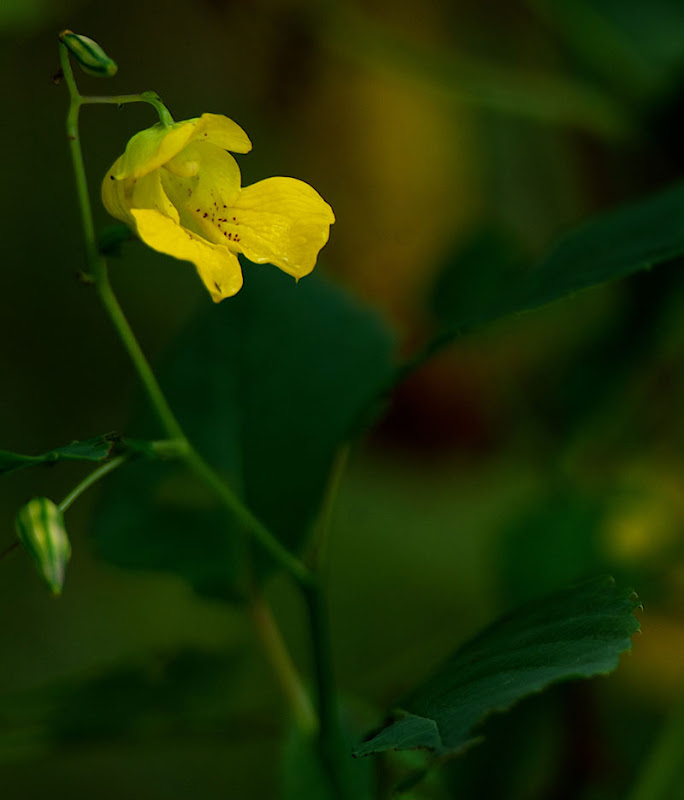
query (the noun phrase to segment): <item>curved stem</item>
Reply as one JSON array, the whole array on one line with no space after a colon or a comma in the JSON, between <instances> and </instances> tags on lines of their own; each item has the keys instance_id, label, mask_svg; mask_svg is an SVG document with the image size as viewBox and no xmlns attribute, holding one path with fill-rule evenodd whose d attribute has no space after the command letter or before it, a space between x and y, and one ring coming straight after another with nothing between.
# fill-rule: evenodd
<instances>
[{"instance_id":1,"label":"curved stem","mask_svg":"<svg viewBox=\"0 0 684 800\"><path fill-rule=\"evenodd\" d=\"M254 626L262 646L292 710L296 722L302 731L312 734L319 730L319 720L310 698L303 686L295 666L275 621L271 609L255 583L251 588L250 612Z\"/></svg>"},{"instance_id":2,"label":"curved stem","mask_svg":"<svg viewBox=\"0 0 684 800\"><path fill-rule=\"evenodd\" d=\"M282 545L239 499L221 477L185 439L187 447L183 458L187 464L200 479L208 486L213 489L224 505L245 528L256 541L303 587L311 584L313 580L312 574L304 564Z\"/></svg>"},{"instance_id":3,"label":"curved stem","mask_svg":"<svg viewBox=\"0 0 684 800\"><path fill-rule=\"evenodd\" d=\"M98 268L93 270L96 289L122 343L132 362L162 427L169 438L175 440L181 452L187 444L186 437L171 408L153 372L113 291L108 275L106 261L98 252L95 257L99 264Z\"/></svg>"},{"instance_id":4,"label":"curved stem","mask_svg":"<svg viewBox=\"0 0 684 800\"><path fill-rule=\"evenodd\" d=\"M121 95L109 96L81 96L80 99L81 104L110 104L119 106L130 103L143 102L150 104L155 108L163 125L168 126L174 124L173 118L164 104L155 92L145 92L138 94Z\"/></svg>"},{"instance_id":5,"label":"curved stem","mask_svg":"<svg viewBox=\"0 0 684 800\"><path fill-rule=\"evenodd\" d=\"M330 634L330 628L324 581L328 541L334 508L348 460L351 444L345 443L338 451L332 466L325 496L310 548L308 562L315 578L311 585L303 589L310 625L318 710L320 719L319 744L321 759L327 770L331 783L339 800L345 800L354 796L347 766L350 756L342 731L339 715L339 702Z\"/></svg>"},{"instance_id":6,"label":"curved stem","mask_svg":"<svg viewBox=\"0 0 684 800\"><path fill-rule=\"evenodd\" d=\"M127 459L129 455L121 455L102 465L87 476L59 503L58 507L61 512L65 512L78 497L95 483L102 478L122 465Z\"/></svg>"},{"instance_id":7,"label":"curved stem","mask_svg":"<svg viewBox=\"0 0 684 800\"><path fill-rule=\"evenodd\" d=\"M339 449L334 460L325 496L317 524L309 547L308 562L312 570L323 571L325 567L329 534L333 512L339 490L346 468L351 447L350 443L345 443Z\"/></svg>"},{"instance_id":8,"label":"curved stem","mask_svg":"<svg viewBox=\"0 0 684 800\"><path fill-rule=\"evenodd\" d=\"M305 584L311 581L310 571L294 556L290 553L244 505L224 481L191 445L172 411L162 390L113 291L108 276L106 260L98 251L87 182L78 129L79 110L84 101L76 86L66 47L60 44L60 60L71 100L67 120L67 134L71 150L86 247L87 258L97 291L134 366L151 404L167 436L176 442L176 450L196 475L216 492L226 507L273 558L299 582Z\"/></svg>"},{"instance_id":9,"label":"curved stem","mask_svg":"<svg viewBox=\"0 0 684 800\"><path fill-rule=\"evenodd\" d=\"M310 622L315 676L317 706L320 720L319 745L321 759L327 771L338 800L352 800L353 794L346 763L350 758L349 750L344 741L339 718L339 705L329 633L329 620L322 586L317 581L303 590Z\"/></svg>"},{"instance_id":10,"label":"curved stem","mask_svg":"<svg viewBox=\"0 0 684 800\"><path fill-rule=\"evenodd\" d=\"M646 760L635 786L629 796L629 800L667 800L680 794L684 771L683 765L684 745L684 694L679 700L662 730Z\"/></svg>"},{"instance_id":11,"label":"curved stem","mask_svg":"<svg viewBox=\"0 0 684 800\"><path fill-rule=\"evenodd\" d=\"M0 551L0 560L4 559L7 556L13 551L21 545L18 539L17 539L4 549L5 550Z\"/></svg>"},{"instance_id":12,"label":"curved stem","mask_svg":"<svg viewBox=\"0 0 684 800\"><path fill-rule=\"evenodd\" d=\"M161 424L171 441L165 444L208 486L215 492L225 507L272 558L306 590L314 586L314 579L310 570L281 544L241 501L219 475L192 446L174 415L113 291L109 280L106 261L98 250L78 128L80 105L91 103L149 102L157 106L163 123L170 124L162 115L163 103L152 93L138 96L98 97L84 98L78 92L66 48L60 45L60 60L70 95L70 104L67 119L67 134L70 145L86 247L87 260L100 298L134 367ZM266 603L257 596L253 601L252 613L267 654L278 674L296 719L308 732L316 729L318 721ZM120 464L115 460L95 471L62 502L62 511L83 491L96 480ZM173 121L167 111L169 122Z\"/></svg>"}]
</instances>

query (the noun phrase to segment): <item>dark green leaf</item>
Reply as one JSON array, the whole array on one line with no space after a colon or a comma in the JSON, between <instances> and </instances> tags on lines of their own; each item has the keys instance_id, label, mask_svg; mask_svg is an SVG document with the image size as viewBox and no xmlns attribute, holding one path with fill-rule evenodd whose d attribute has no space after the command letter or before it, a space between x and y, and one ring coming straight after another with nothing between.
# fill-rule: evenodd
<instances>
[{"instance_id":1,"label":"dark green leaf","mask_svg":"<svg viewBox=\"0 0 684 800\"><path fill-rule=\"evenodd\" d=\"M218 735L226 728L225 719L230 710L238 657L229 653L214 653L189 649L176 652L161 653L138 663L114 666L95 676L80 676L80 680L55 687L55 703L46 721L54 739L61 742L65 740L89 742L131 737L139 730L154 730L154 736L160 736L164 732L173 737L203 733Z\"/></svg>"},{"instance_id":2,"label":"dark green leaf","mask_svg":"<svg viewBox=\"0 0 684 800\"><path fill-rule=\"evenodd\" d=\"M674 259L684 254L684 184L678 184L664 192L586 223L559 240L546 257L531 270L519 269L517 255L497 242L479 242L476 248L471 244L453 258L442 277L440 286L456 285L460 290L446 292L437 310L442 330L428 352L475 327L510 314L533 309L579 291Z\"/></svg>"},{"instance_id":3,"label":"dark green leaf","mask_svg":"<svg viewBox=\"0 0 684 800\"><path fill-rule=\"evenodd\" d=\"M108 434L83 441L75 441L70 444L36 456L28 456L0 450L0 474L40 464L50 464L60 461L76 461L99 462L107 460L122 441L116 434Z\"/></svg>"},{"instance_id":4,"label":"dark green leaf","mask_svg":"<svg viewBox=\"0 0 684 800\"><path fill-rule=\"evenodd\" d=\"M475 725L492 712L506 710L519 700L556 682L608 673L617 666L620 654L631 648L631 636L639 627L632 613L638 605L637 597L630 592L618 589L611 578L592 580L522 608L509 617L500 620L458 651L421 687L403 700L393 720L377 734L357 747L354 754L362 756L393 749L427 748L442 756L461 750L474 741L472 732Z\"/></svg>"},{"instance_id":5,"label":"dark green leaf","mask_svg":"<svg viewBox=\"0 0 684 800\"><path fill-rule=\"evenodd\" d=\"M297 283L274 269L246 268L246 285L238 295L217 306L208 304L174 350L162 382L180 421L197 447L222 473L258 517L293 551L301 546L318 509L332 460L339 446L353 431L393 372L393 341L376 316L361 308L342 291L313 276ZM214 498L185 475L136 467L113 478L97 536L98 550L109 561L130 567L168 570L184 576L202 593L226 597L235 578L239 552L234 521L217 506Z\"/></svg>"},{"instance_id":6,"label":"dark green leaf","mask_svg":"<svg viewBox=\"0 0 684 800\"><path fill-rule=\"evenodd\" d=\"M501 584L505 595L513 605L525 603L542 594L550 593L579 580L583 575L594 574L613 568L606 557L602 537L609 501L605 492L590 493L584 488L575 487L564 482L557 486L546 486L505 523L497 553Z\"/></svg>"},{"instance_id":7,"label":"dark green leaf","mask_svg":"<svg viewBox=\"0 0 684 800\"><path fill-rule=\"evenodd\" d=\"M440 270L433 290L430 306L435 319L445 327L451 326L454 319L466 319L487 315L489 309L501 302L502 289L509 291L519 278L525 259L520 246L510 235L495 227L484 227L474 232L465 242L460 243Z\"/></svg>"},{"instance_id":8,"label":"dark green leaf","mask_svg":"<svg viewBox=\"0 0 684 800\"><path fill-rule=\"evenodd\" d=\"M132 748L151 741L170 743L187 739L231 739L235 726L226 721L233 719L236 674L241 661L235 652L214 652L189 648L146 654L129 661L104 666L38 686L0 694L3 724L0 728L0 761L16 760L18 749L43 756L49 746L62 748L127 742Z\"/></svg>"},{"instance_id":9,"label":"dark green leaf","mask_svg":"<svg viewBox=\"0 0 684 800\"><path fill-rule=\"evenodd\" d=\"M98 237L98 248L101 253L108 256L120 256L122 245L126 242L134 240L134 236L130 227L122 223L113 223L102 230Z\"/></svg>"}]
</instances>

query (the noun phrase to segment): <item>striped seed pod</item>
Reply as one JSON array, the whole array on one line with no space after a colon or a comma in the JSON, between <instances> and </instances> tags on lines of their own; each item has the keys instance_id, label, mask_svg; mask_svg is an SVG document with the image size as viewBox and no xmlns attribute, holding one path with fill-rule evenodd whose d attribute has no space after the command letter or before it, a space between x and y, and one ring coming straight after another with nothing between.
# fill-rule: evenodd
<instances>
[{"instance_id":1,"label":"striped seed pod","mask_svg":"<svg viewBox=\"0 0 684 800\"><path fill-rule=\"evenodd\" d=\"M64 525L63 515L56 505L47 498L41 497L32 499L18 511L15 520L15 525L18 538L33 560L41 576L55 596L61 594L64 585L66 566L71 554L71 547Z\"/></svg>"},{"instance_id":2,"label":"striped seed pod","mask_svg":"<svg viewBox=\"0 0 684 800\"><path fill-rule=\"evenodd\" d=\"M104 51L98 43L88 37L73 32L68 29L59 34L59 38L87 74L97 77L111 77L117 73L118 66Z\"/></svg>"}]
</instances>

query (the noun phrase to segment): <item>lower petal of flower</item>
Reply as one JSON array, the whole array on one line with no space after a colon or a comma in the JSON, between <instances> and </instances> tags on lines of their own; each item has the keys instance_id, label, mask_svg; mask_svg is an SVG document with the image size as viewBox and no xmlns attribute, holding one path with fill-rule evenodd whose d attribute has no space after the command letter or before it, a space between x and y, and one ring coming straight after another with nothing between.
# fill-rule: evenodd
<instances>
[{"instance_id":1,"label":"lower petal of flower","mask_svg":"<svg viewBox=\"0 0 684 800\"><path fill-rule=\"evenodd\" d=\"M332 209L311 186L297 179L282 177L273 177L244 188L230 205L230 218L236 235L232 236L231 246L241 252L250 260L256 263L271 263L297 278L308 274L314 269L319 251L328 242L330 225L335 221Z\"/></svg>"},{"instance_id":2,"label":"lower petal of flower","mask_svg":"<svg viewBox=\"0 0 684 800\"><path fill-rule=\"evenodd\" d=\"M200 276L215 302L219 302L225 298L236 294L242 286L243 281L241 269L237 257L225 247L208 242L157 211L146 209L132 209L131 214L135 221L139 235L144 242L157 251L194 263Z\"/></svg>"},{"instance_id":3,"label":"lower petal of flower","mask_svg":"<svg viewBox=\"0 0 684 800\"><path fill-rule=\"evenodd\" d=\"M154 209L178 222L180 216L165 192L162 184L160 170L156 170L138 179L117 180L114 176L118 161L105 176L102 187L102 199L106 209L111 215L132 226L136 224L131 212L131 208L143 208Z\"/></svg>"}]
</instances>

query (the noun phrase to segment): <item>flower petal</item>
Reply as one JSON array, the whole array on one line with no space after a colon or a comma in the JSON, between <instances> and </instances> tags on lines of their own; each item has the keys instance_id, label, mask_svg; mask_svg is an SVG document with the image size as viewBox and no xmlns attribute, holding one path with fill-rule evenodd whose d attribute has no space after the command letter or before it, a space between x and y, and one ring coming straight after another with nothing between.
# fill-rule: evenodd
<instances>
[{"instance_id":1,"label":"flower petal","mask_svg":"<svg viewBox=\"0 0 684 800\"><path fill-rule=\"evenodd\" d=\"M233 240L234 247L252 261L258 263L271 263L297 278L309 274L314 268L319 251L328 242L330 225L335 221L332 209L310 185L293 178L277 177L264 180L243 189L231 205L230 211L236 231Z\"/></svg>"},{"instance_id":2,"label":"flower petal","mask_svg":"<svg viewBox=\"0 0 684 800\"><path fill-rule=\"evenodd\" d=\"M126 199L125 182L121 180L116 180L115 175L121 170L122 155L114 164L104 178L101 189L101 193L102 201L109 214L122 221L130 225L134 225L134 221L129 212L129 204Z\"/></svg>"},{"instance_id":3,"label":"flower petal","mask_svg":"<svg viewBox=\"0 0 684 800\"><path fill-rule=\"evenodd\" d=\"M169 161L183 149L193 137L199 120L191 119L168 126L159 123L134 135L128 142L125 152L118 162L119 166L117 171L113 173L116 180L121 180L129 178L139 178L160 167Z\"/></svg>"},{"instance_id":4,"label":"flower petal","mask_svg":"<svg viewBox=\"0 0 684 800\"><path fill-rule=\"evenodd\" d=\"M180 213L180 221L183 226L204 238L215 243L223 243L222 235L228 212L228 207L239 194L241 177L239 168L234 158L218 146L202 141L196 141L187 146L171 165L172 169L164 168L160 170L163 187L170 200ZM184 178L182 164L175 163L183 158L190 164L196 163L200 166L196 174Z\"/></svg>"},{"instance_id":5,"label":"flower petal","mask_svg":"<svg viewBox=\"0 0 684 800\"><path fill-rule=\"evenodd\" d=\"M243 281L241 269L237 257L222 246L214 245L182 227L171 219L157 211L146 209L133 209L131 213L135 220L138 232L143 241L157 251L194 263L200 276L215 302L219 302L225 298L236 294L242 286Z\"/></svg>"},{"instance_id":6,"label":"flower petal","mask_svg":"<svg viewBox=\"0 0 684 800\"><path fill-rule=\"evenodd\" d=\"M248 153L252 147L251 141L243 129L232 120L223 115L205 113L200 117L192 138L212 144L225 150L238 153Z\"/></svg>"},{"instance_id":7,"label":"flower petal","mask_svg":"<svg viewBox=\"0 0 684 800\"><path fill-rule=\"evenodd\" d=\"M132 208L142 208L155 209L179 223L179 215L163 188L160 171L156 170L138 179L129 179L118 182L113 176L117 168L118 161L105 177L102 187L102 199L106 209L113 216L134 227L136 222L130 212Z\"/></svg>"}]
</instances>

